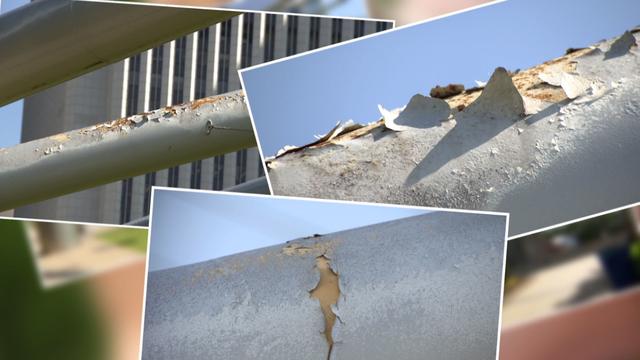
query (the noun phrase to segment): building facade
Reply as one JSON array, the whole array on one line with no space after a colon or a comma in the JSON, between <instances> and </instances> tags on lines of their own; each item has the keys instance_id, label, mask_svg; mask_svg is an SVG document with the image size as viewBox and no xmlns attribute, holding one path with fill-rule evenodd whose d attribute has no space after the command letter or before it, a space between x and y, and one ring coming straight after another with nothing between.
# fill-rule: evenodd
<instances>
[{"instance_id":1,"label":"building facade","mask_svg":"<svg viewBox=\"0 0 640 360\"><path fill-rule=\"evenodd\" d=\"M247 13L180 38L26 98L24 104L22 142L28 141L163 107L240 89L241 85L237 70L243 68L384 30L392 26L390 22L262 13ZM221 190L264 175L264 170L256 147L170 168L22 207L15 210L15 216L19 217L124 224L149 214L152 185L213 190Z\"/></svg>"}]
</instances>

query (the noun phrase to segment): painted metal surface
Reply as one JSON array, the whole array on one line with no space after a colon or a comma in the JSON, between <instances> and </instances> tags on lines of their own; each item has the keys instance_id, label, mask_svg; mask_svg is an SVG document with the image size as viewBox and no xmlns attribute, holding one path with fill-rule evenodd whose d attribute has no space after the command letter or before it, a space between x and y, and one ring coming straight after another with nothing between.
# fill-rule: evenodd
<instances>
[{"instance_id":1,"label":"painted metal surface","mask_svg":"<svg viewBox=\"0 0 640 360\"><path fill-rule=\"evenodd\" d=\"M148 273L142 359L333 359L495 359L505 234L506 217L497 215L436 212L429 214L397 220L325 235L316 235L282 244L199 263ZM325 322L320 302L309 292L321 285L318 258L326 258L339 280L340 297L331 309L338 319L332 329L334 343L330 356L325 334Z\"/></svg>"},{"instance_id":2,"label":"painted metal surface","mask_svg":"<svg viewBox=\"0 0 640 360\"><path fill-rule=\"evenodd\" d=\"M48 0L32 2L0 16L0 68L2 72L0 79L0 106L14 101L54 85L99 68L199 29L225 20L239 13L230 11L186 9L165 7L86 2L74 0Z\"/></svg>"},{"instance_id":3,"label":"painted metal surface","mask_svg":"<svg viewBox=\"0 0 640 360\"><path fill-rule=\"evenodd\" d=\"M21 144L11 148L0 149L0 209L7 209L104 184L121 179L135 176L200 159L252 147L256 145L243 92L238 91L165 108Z\"/></svg>"},{"instance_id":4,"label":"painted metal surface","mask_svg":"<svg viewBox=\"0 0 640 360\"><path fill-rule=\"evenodd\" d=\"M592 48L578 50L530 69L513 74L499 67L486 86L446 99L452 110L444 122L438 100L425 101L423 95L416 95L405 109L384 112L381 120L356 130L342 134L328 141L287 152L267 161L274 194L507 212L511 213L510 236L515 235L639 201L640 148L640 52L636 44L639 34L629 32L617 39L603 42ZM397 124L404 124L398 132Z\"/></svg>"}]
</instances>

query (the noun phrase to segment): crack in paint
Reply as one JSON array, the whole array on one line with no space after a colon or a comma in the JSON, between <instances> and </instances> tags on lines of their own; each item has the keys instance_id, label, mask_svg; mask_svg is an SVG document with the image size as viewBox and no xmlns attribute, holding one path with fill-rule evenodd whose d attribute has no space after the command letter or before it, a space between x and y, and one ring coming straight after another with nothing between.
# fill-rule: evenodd
<instances>
[{"instance_id":1,"label":"crack in paint","mask_svg":"<svg viewBox=\"0 0 640 360\"><path fill-rule=\"evenodd\" d=\"M323 332L328 345L327 360L330 360L334 344L333 333L333 329L337 316L332 310L332 306L337 304L340 294L338 278L338 274L331 268L329 259L324 254L317 257L315 266L320 274L319 282L313 290L309 291L311 297L319 300L322 313L323 313L325 322L325 328Z\"/></svg>"}]
</instances>

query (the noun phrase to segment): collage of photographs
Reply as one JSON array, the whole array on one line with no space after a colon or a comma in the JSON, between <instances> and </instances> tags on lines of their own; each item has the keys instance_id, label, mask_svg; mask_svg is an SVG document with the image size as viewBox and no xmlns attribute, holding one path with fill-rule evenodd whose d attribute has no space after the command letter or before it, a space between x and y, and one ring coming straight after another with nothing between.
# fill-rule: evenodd
<instances>
[{"instance_id":1,"label":"collage of photographs","mask_svg":"<svg viewBox=\"0 0 640 360\"><path fill-rule=\"evenodd\" d=\"M310 360L540 359L640 360L640 0L0 0L0 359L105 360L219 359Z\"/></svg>"}]
</instances>

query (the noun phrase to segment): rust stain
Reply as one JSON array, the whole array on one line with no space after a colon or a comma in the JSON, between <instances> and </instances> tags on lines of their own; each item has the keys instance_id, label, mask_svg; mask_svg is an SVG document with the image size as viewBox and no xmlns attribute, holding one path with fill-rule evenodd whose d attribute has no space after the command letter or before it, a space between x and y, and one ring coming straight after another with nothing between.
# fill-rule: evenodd
<instances>
[{"instance_id":1,"label":"rust stain","mask_svg":"<svg viewBox=\"0 0 640 360\"><path fill-rule=\"evenodd\" d=\"M213 104L219 102L223 98L218 96L216 97L210 97L196 100L192 102L191 102L190 106L191 110L194 110L206 104Z\"/></svg>"},{"instance_id":2,"label":"rust stain","mask_svg":"<svg viewBox=\"0 0 640 360\"><path fill-rule=\"evenodd\" d=\"M312 245L308 246L302 244L296 243L289 244L282 248L281 253L288 256L301 256L312 255L317 256L329 253L332 249L332 244L329 242L323 242L321 243L316 243Z\"/></svg>"},{"instance_id":3,"label":"rust stain","mask_svg":"<svg viewBox=\"0 0 640 360\"><path fill-rule=\"evenodd\" d=\"M172 106L166 106L164 109L165 113L164 111L165 116L168 112L169 113L174 116L178 115L177 114L177 110Z\"/></svg>"},{"instance_id":4,"label":"rust stain","mask_svg":"<svg viewBox=\"0 0 640 360\"><path fill-rule=\"evenodd\" d=\"M443 99L451 97L460 94L465 90L464 85L460 84L450 84L443 87L437 85L430 90L430 96L434 98L438 98Z\"/></svg>"},{"instance_id":5,"label":"rust stain","mask_svg":"<svg viewBox=\"0 0 640 360\"><path fill-rule=\"evenodd\" d=\"M509 73L515 86L521 95L551 103L557 103L568 99L562 88L558 86L554 86L546 83L539 78L539 74L544 72L551 66L558 67L565 72L572 72L576 70L577 64L576 59L594 50L590 48L576 48L561 56L525 70ZM450 96L444 91L437 91L430 96L435 97L444 94L445 100L449 105L453 114L463 110L478 98L482 92L483 87L476 87L463 90L454 83L445 87L436 86L434 89L446 90L449 86L456 93ZM384 121L381 119L375 122L357 129L345 132L327 141L317 141L292 149L281 154L277 158L292 153L321 147L351 140L370 134L375 129L384 127ZM267 167L272 168L273 159L267 161ZM304 151L301 156L305 156Z\"/></svg>"},{"instance_id":6,"label":"rust stain","mask_svg":"<svg viewBox=\"0 0 640 360\"><path fill-rule=\"evenodd\" d=\"M70 138L68 134L59 134L51 136L48 138L54 141L62 143L66 142L70 140Z\"/></svg>"},{"instance_id":7,"label":"rust stain","mask_svg":"<svg viewBox=\"0 0 640 360\"><path fill-rule=\"evenodd\" d=\"M318 300L325 320L325 328L323 332L328 346L327 360L331 359L332 350L334 345L333 330L337 316L332 310L332 306L336 305L339 299L340 293L338 274L331 268L329 259L325 255L321 255L316 258L316 268L320 275L320 279L316 287L309 292L310 296Z\"/></svg>"},{"instance_id":8,"label":"rust stain","mask_svg":"<svg viewBox=\"0 0 640 360\"><path fill-rule=\"evenodd\" d=\"M560 87L552 86L539 79L538 75L546 70L549 66L561 66L562 71L571 72L576 70L576 64L575 59L590 52L590 48L579 49L563 56L548 61L528 69L520 71L512 75L512 79L516 87L521 95L546 101L552 103L560 102L567 99L566 95ZM468 89L458 94L445 99L453 110L453 112L460 111L477 99L481 93L482 88L477 87ZM368 134L374 129L384 126L384 122L380 120L372 124L351 132L339 135L330 141L325 143L311 144L307 147L314 148L354 139Z\"/></svg>"}]
</instances>

